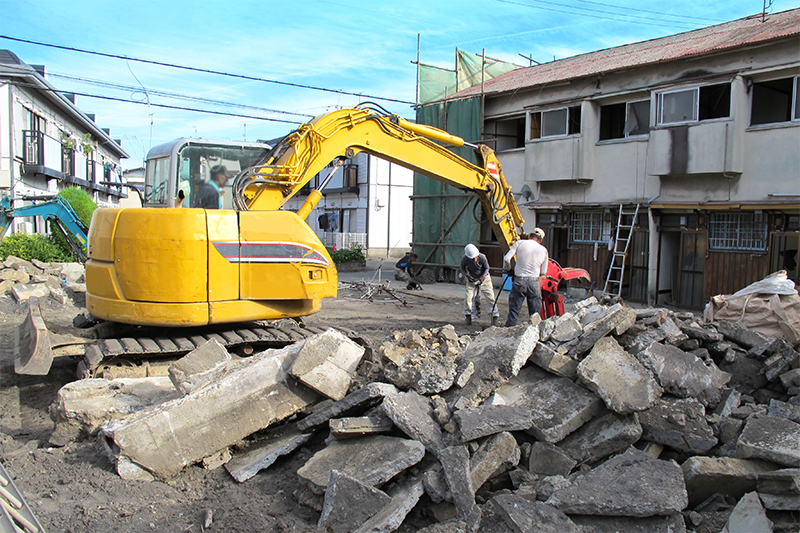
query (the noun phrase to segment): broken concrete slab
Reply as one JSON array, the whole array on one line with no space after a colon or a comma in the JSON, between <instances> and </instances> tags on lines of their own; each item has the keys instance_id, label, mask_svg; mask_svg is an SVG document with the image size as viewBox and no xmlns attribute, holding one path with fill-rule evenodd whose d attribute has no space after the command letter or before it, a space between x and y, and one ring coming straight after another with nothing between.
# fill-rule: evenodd
<instances>
[{"instance_id":1,"label":"broken concrete slab","mask_svg":"<svg viewBox=\"0 0 800 533\"><path fill-rule=\"evenodd\" d=\"M783 339L778 339L772 343L769 349L773 354L764 361L764 375L768 381L774 381L780 375L798 366L798 361L800 361L800 353L794 350L792 346Z\"/></svg>"},{"instance_id":2,"label":"broken concrete slab","mask_svg":"<svg viewBox=\"0 0 800 533\"><path fill-rule=\"evenodd\" d=\"M527 406L517 405L482 405L477 407L462 409L454 413L453 417L459 429L459 441L463 443L505 431L512 431L525 430L531 427L533 423L533 414Z\"/></svg>"},{"instance_id":3,"label":"broken concrete slab","mask_svg":"<svg viewBox=\"0 0 800 533\"><path fill-rule=\"evenodd\" d=\"M369 518L376 514L392 501L392 498L382 491L364 483L359 480L337 470L333 470L326 490L321 515L318 522L318 526L332 533L349 533L355 530Z\"/></svg>"},{"instance_id":4,"label":"broken concrete slab","mask_svg":"<svg viewBox=\"0 0 800 533\"><path fill-rule=\"evenodd\" d=\"M158 405L181 397L168 378L164 376L147 378L122 378L114 380L100 379L85 379L68 383L59 390L56 399L50 407L50 415L55 423L55 428L50 438L50 445L63 446L80 437L96 435L104 424L122 420L133 413L154 405Z\"/></svg>"},{"instance_id":5,"label":"broken concrete slab","mask_svg":"<svg viewBox=\"0 0 800 533\"><path fill-rule=\"evenodd\" d=\"M337 439L343 439L361 436L386 433L390 431L394 426L391 420L385 414L382 410L376 410L367 416L333 419L329 421L330 436Z\"/></svg>"},{"instance_id":6,"label":"broken concrete slab","mask_svg":"<svg viewBox=\"0 0 800 533\"><path fill-rule=\"evenodd\" d=\"M787 469L781 469L759 474L757 481L757 489L759 493L795 495L800 495L800 468L789 468Z\"/></svg>"},{"instance_id":7,"label":"broken concrete slab","mask_svg":"<svg viewBox=\"0 0 800 533\"><path fill-rule=\"evenodd\" d=\"M621 336L619 341L628 353L635 355L644 350L649 346L666 338L666 332L661 328L647 328L634 334L631 330L625 335Z\"/></svg>"},{"instance_id":8,"label":"broken concrete slab","mask_svg":"<svg viewBox=\"0 0 800 533\"><path fill-rule=\"evenodd\" d=\"M800 425L787 419L765 416L754 416L748 420L736 446L736 457L744 459L755 458L774 462L782 465L794 467L800 466Z\"/></svg>"},{"instance_id":9,"label":"broken concrete slab","mask_svg":"<svg viewBox=\"0 0 800 533\"><path fill-rule=\"evenodd\" d=\"M614 338L608 337L599 340L589 354L578 366L578 378L585 386L603 400L609 409L622 415L644 410L653 405L662 394L662 390L650 372L633 356L627 353Z\"/></svg>"},{"instance_id":10,"label":"broken concrete slab","mask_svg":"<svg viewBox=\"0 0 800 533\"><path fill-rule=\"evenodd\" d=\"M289 424L284 426L268 429L264 438L250 445L245 451L237 453L225 464L227 471L239 482L243 482L253 477L260 471L269 467L282 456L288 455L311 439L313 433L302 433L297 429L296 424Z\"/></svg>"},{"instance_id":11,"label":"broken concrete slab","mask_svg":"<svg viewBox=\"0 0 800 533\"><path fill-rule=\"evenodd\" d=\"M391 497L391 502L361 525L354 533L389 533L399 528L408 514L417 504L424 492L423 483L419 478L407 478L394 484L386 489L386 493Z\"/></svg>"},{"instance_id":12,"label":"broken concrete slab","mask_svg":"<svg viewBox=\"0 0 800 533\"><path fill-rule=\"evenodd\" d=\"M720 400L712 413L724 418L729 417L734 410L738 408L741 402L741 392L733 388L729 388L722 391Z\"/></svg>"},{"instance_id":13,"label":"broken concrete slab","mask_svg":"<svg viewBox=\"0 0 800 533\"><path fill-rule=\"evenodd\" d=\"M459 510L459 516L467 525L467 530L473 532L477 531L480 525L481 513L475 502L475 492L472 482L470 463L470 455L465 445L448 447L442 450L438 455L453 501Z\"/></svg>"},{"instance_id":14,"label":"broken concrete slab","mask_svg":"<svg viewBox=\"0 0 800 533\"><path fill-rule=\"evenodd\" d=\"M447 326L431 331L427 330L402 332L394 332L393 341L386 342L379 348L378 353L382 360L384 373L387 380L404 390L412 389L421 394L437 394L451 388L462 366L456 362L463 346L452 325Z\"/></svg>"},{"instance_id":15,"label":"broken concrete slab","mask_svg":"<svg viewBox=\"0 0 800 533\"><path fill-rule=\"evenodd\" d=\"M304 343L289 372L300 381L317 392L337 401L345 397L357 368L365 352L364 347L360 346L341 333L330 328L322 333L308 338Z\"/></svg>"},{"instance_id":16,"label":"broken concrete slab","mask_svg":"<svg viewBox=\"0 0 800 533\"><path fill-rule=\"evenodd\" d=\"M699 340L704 343L712 343L724 340L723 339L723 335L711 326L704 327L694 323L688 324L680 324L679 327L688 337Z\"/></svg>"},{"instance_id":17,"label":"broken concrete slab","mask_svg":"<svg viewBox=\"0 0 800 533\"><path fill-rule=\"evenodd\" d=\"M626 415L621 415L611 412L606 412L587 423L559 443L559 448L577 462L582 463L594 463L610 455L622 452L639 440L642 434L642 429L636 414Z\"/></svg>"},{"instance_id":18,"label":"broken concrete slab","mask_svg":"<svg viewBox=\"0 0 800 533\"><path fill-rule=\"evenodd\" d=\"M576 340L578 341L569 351L567 355L574 359L579 360L588 352L593 348L598 341L623 324L632 324L635 320L635 311L627 307L624 307L620 302L610 307L602 318L591 323L584 328L584 333ZM621 334L625 331L617 331L617 334Z\"/></svg>"},{"instance_id":19,"label":"broken concrete slab","mask_svg":"<svg viewBox=\"0 0 800 533\"><path fill-rule=\"evenodd\" d=\"M386 397L400 392L396 387L388 383L372 382L357 390L352 392L342 399L316 411L298 422L298 429L304 431L328 423L331 418L345 416L354 411L362 410L378 404Z\"/></svg>"},{"instance_id":20,"label":"broken concrete slab","mask_svg":"<svg viewBox=\"0 0 800 533\"><path fill-rule=\"evenodd\" d=\"M800 495L780 495L765 493L759 493L759 496L765 509L776 511L800 511Z\"/></svg>"},{"instance_id":21,"label":"broken concrete slab","mask_svg":"<svg viewBox=\"0 0 800 533\"><path fill-rule=\"evenodd\" d=\"M683 398L692 398L696 399L705 405L716 405L720 399L720 391L711 372L699 358L674 346L655 343L636 355L637 359L648 369L652 372L659 384L666 393Z\"/></svg>"},{"instance_id":22,"label":"broken concrete slab","mask_svg":"<svg viewBox=\"0 0 800 533\"><path fill-rule=\"evenodd\" d=\"M512 378L498 388L484 403L484 405L508 405L523 404L525 398L527 398L531 389L534 388L536 383L543 380L556 379L555 377L536 366L528 365L521 369L517 376Z\"/></svg>"},{"instance_id":23,"label":"broken concrete slab","mask_svg":"<svg viewBox=\"0 0 800 533\"><path fill-rule=\"evenodd\" d=\"M215 339L211 338L171 365L168 370L169 377L176 389L185 396L216 380L225 370L232 359L230 353Z\"/></svg>"},{"instance_id":24,"label":"broken concrete slab","mask_svg":"<svg viewBox=\"0 0 800 533\"><path fill-rule=\"evenodd\" d=\"M510 527L517 533L526 533L535 531L541 533L579 533L585 530L577 525L563 513L554 507L540 502L532 502L514 494L500 494L491 500L498 512L502 516L506 523Z\"/></svg>"},{"instance_id":25,"label":"broken concrete slab","mask_svg":"<svg viewBox=\"0 0 800 533\"><path fill-rule=\"evenodd\" d=\"M539 440L555 443L560 441L602 411L602 401L585 388L566 378L551 378L536 382L528 388L527 393L516 405L523 405L532 411L532 425L526 431Z\"/></svg>"},{"instance_id":26,"label":"broken concrete slab","mask_svg":"<svg viewBox=\"0 0 800 533\"><path fill-rule=\"evenodd\" d=\"M769 341L765 336L755 331L748 329L745 325L740 322L734 322L723 320L716 322L716 328L725 338L734 342L744 347L750 349L764 344Z\"/></svg>"},{"instance_id":27,"label":"broken concrete slab","mask_svg":"<svg viewBox=\"0 0 800 533\"><path fill-rule=\"evenodd\" d=\"M772 399L769 404L768 415L774 417L781 418L785 418L797 423L800 423L800 405L795 405L785 402L777 401L779 400Z\"/></svg>"},{"instance_id":28,"label":"broken concrete slab","mask_svg":"<svg viewBox=\"0 0 800 533\"><path fill-rule=\"evenodd\" d=\"M419 461L424 457L425 449L420 442L402 438L378 435L356 439L350 439L334 442L314 455L297 472L299 477L317 494L321 494L326 490L331 471L336 469L370 486L378 486Z\"/></svg>"},{"instance_id":29,"label":"broken concrete slab","mask_svg":"<svg viewBox=\"0 0 800 533\"><path fill-rule=\"evenodd\" d=\"M317 401L319 397L316 393L288 378L288 370L301 347L296 344L277 350L269 350L235 362L228 366L228 371L217 381L185 397L144 409L119 422L106 425L102 429L107 444L114 447L109 450L117 457L125 457L162 478L177 474L182 468L237 442L247 436L287 418Z\"/></svg>"},{"instance_id":30,"label":"broken concrete slab","mask_svg":"<svg viewBox=\"0 0 800 533\"><path fill-rule=\"evenodd\" d=\"M767 518L766 513L756 492L751 492L742 497L734 508L726 524L720 533L739 533L772 532L772 522Z\"/></svg>"},{"instance_id":31,"label":"broken concrete slab","mask_svg":"<svg viewBox=\"0 0 800 533\"><path fill-rule=\"evenodd\" d=\"M459 409L476 406L491 395L498 387L516 375L529 358L538 340L539 328L530 324L526 324L507 328L490 328L484 331L467 346L459 357L459 361L465 362L469 361L473 362L475 370L467 383L461 389L450 389L441 395L447 400L448 405Z\"/></svg>"},{"instance_id":32,"label":"broken concrete slab","mask_svg":"<svg viewBox=\"0 0 800 533\"><path fill-rule=\"evenodd\" d=\"M11 289L12 295L18 303L31 298L42 298L50 294L49 287L43 283L38 283L34 284L15 284Z\"/></svg>"},{"instance_id":33,"label":"broken concrete slab","mask_svg":"<svg viewBox=\"0 0 800 533\"><path fill-rule=\"evenodd\" d=\"M595 533L686 533L686 526L682 514L672 514L667 516L634 517L623 517L576 515L567 515L575 524L582 526Z\"/></svg>"},{"instance_id":34,"label":"broken concrete slab","mask_svg":"<svg viewBox=\"0 0 800 533\"><path fill-rule=\"evenodd\" d=\"M553 374L564 377L573 378L577 375L577 367L579 362L565 355L561 354L545 343L540 342L536 346L529 360L536 365L545 370Z\"/></svg>"},{"instance_id":35,"label":"broken concrete slab","mask_svg":"<svg viewBox=\"0 0 800 533\"><path fill-rule=\"evenodd\" d=\"M403 392L386 397L381 405L383 411L395 425L411 438L422 443L427 450L435 454L443 447L443 438L440 426L432 417L432 406L427 397L423 396L413 391Z\"/></svg>"},{"instance_id":36,"label":"broken concrete slab","mask_svg":"<svg viewBox=\"0 0 800 533\"><path fill-rule=\"evenodd\" d=\"M679 466L672 462L655 459L637 449L632 448L595 468L569 486L556 491L546 502L567 514L580 514L641 517L679 513L687 506L688 500L682 472Z\"/></svg>"},{"instance_id":37,"label":"broken concrete slab","mask_svg":"<svg viewBox=\"0 0 800 533\"><path fill-rule=\"evenodd\" d=\"M564 477L568 476L576 464L576 461L564 450L560 447L550 443L538 441L533 443L531 448L528 469L532 473L541 476L548 476L559 475Z\"/></svg>"},{"instance_id":38,"label":"broken concrete slab","mask_svg":"<svg viewBox=\"0 0 800 533\"><path fill-rule=\"evenodd\" d=\"M759 475L774 470L777 465L759 460L747 460L724 457L712 457L696 456L688 459L681 465L684 475L690 506L693 507L705 501L715 493L719 493L731 496L739 500L745 493L756 491L756 485Z\"/></svg>"},{"instance_id":39,"label":"broken concrete slab","mask_svg":"<svg viewBox=\"0 0 800 533\"><path fill-rule=\"evenodd\" d=\"M693 399L679 399L668 397L663 397L651 408L638 414L639 422L642 427L642 439L662 444L679 451L695 454L703 454L717 444L718 440L714 435L711 427L707 424L704 407L697 401Z\"/></svg>"},{"instance_id":40,"label":"broken concrete slab","mask_svg":"<svg viewBox=\"0 0 800 533\"><path fill-rule=\"evenodd\" d=\"M550 338L557 343L562 343L567 342L580 336L583 331L581 324L574 316L569 313L563 315L555 318L553 331L550 335Z\"/></svg>"},{"instance_id":41,"label":"broken concrete slab","mask_svg":"<svg viewBox=\"0 0 800 533\"><path fill-rule=\"evenodd\" d=\"M493 435L485 440L470 459L470 472L473 489L477 490L491 477L499 472L506 470L515 466L519 463L520 451L514 436L507 431Z\"/></svg>"}]
</instances>

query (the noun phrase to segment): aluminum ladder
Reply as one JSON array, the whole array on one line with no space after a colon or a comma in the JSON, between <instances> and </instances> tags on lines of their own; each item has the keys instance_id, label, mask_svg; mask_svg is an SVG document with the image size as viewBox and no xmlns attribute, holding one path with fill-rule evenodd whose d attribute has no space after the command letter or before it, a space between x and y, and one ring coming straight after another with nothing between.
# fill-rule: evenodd
<instances>
[{"instance_id":1,"label":"aluminum ladder","mask_svg":"<svg viewBox=\"0 0 800 533\"><path fill-rule=\"evenodd\" d=\"M633 234L633 229L637 220L640 204L637 203L634 211L625 211L623 203L620 203L617 227L611 261L603 290L604 294L613 294L619 297L621 294L624 276L626 257L629 249ZM626 222L627 217L631 217L629 225Z\"/></svg>"}]
</instances>

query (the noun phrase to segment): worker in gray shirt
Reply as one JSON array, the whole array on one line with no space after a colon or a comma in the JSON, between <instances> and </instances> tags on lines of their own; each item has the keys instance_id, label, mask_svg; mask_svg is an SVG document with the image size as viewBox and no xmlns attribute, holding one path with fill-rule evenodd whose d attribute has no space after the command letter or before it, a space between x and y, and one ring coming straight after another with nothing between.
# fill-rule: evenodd
<instances>
[{"instance_id":1,"label":"worker in gray shirt","mask_svg":"<svg viewBox=\"0 0 800 533\"><path fill-rule=\"evenodd\" d=\"M531 317L540 312L542 303L540 277L546 277L549 258L548 251L541 243L544 238L544 231L537 227L530 234L527 240L521 239L516 241L504 257L504 270L510 271L510 260L516 256L512 287L509 297L509 311L505 327L516 326L523 301L527 301L528 310Z\"/></svg>"},{"instance_id":2,"label":"worker in gray shirt","mask_svg":"<svg viewBox=\"0 0 800 533\"><path fill-rule=\"evenodd\" d=\"M472 324L472 320L477 318L477 310L473 304L476 290L480 292L487 301L492 304L491 315L491 323L494 327L499 324L499 312L497 308L491 278L489 272L489 264L487 259L474 244L468 244L465 248L465 253L461 260L460 268L466 284L464 312L465 322L468 325Z\"/></svg>"}]
</instances>

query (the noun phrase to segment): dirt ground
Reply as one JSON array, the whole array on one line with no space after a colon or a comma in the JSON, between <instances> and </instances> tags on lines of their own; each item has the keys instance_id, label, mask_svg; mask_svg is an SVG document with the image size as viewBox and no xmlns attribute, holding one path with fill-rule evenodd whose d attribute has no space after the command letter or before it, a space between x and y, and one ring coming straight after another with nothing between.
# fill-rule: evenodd
<instances>
[{"instance_id":1,"label":"dirt ground","mask_svg":"<svg viewBox=\"0 0 800 533\"><path fill-rule=\"evenodd\" d=\"M230 532L252 532L315 531L319 513L298 503L292 494L299 487L296 472L314 452L323 447L322 437L242 484L235 481L224 468L209 471L197 466L189 467L169 482L138 482L122 480L96 443L87 440L61 448L52 447L47 443L54 426L47 411L60 387L75 379L76 362L68 358L56 360L48 377L18 376L13 371L13 330L24 318L21 310L9 297L1 297L0 305L0 460L44 528L50 532L203 532L207 511L213 512L211 530ZM422 291L409 291L406 306L384 294L376 294L371 301L361 298L365 292L348 282L379 281L376 261L371 261L367 271L341 274L338 298L324 300L321 312L305 319L308 325L343 327L359 333L376 347L395 330L430 328L453 324L459 334L478 333L490 324L486 313L470 327L463 324L463 287L444 283L425 285ZM84 309L72 306L63 307L50 301L43 315L46 320L66 324ZM399 531L413 531L432 522L424 508L414 511ZM394 266L385 261L380 280L394 289L405 289L405 283L394 281ZM499 301L502 320L507 315L507 296L506 292Z\"/></svg>"}]
</instances>

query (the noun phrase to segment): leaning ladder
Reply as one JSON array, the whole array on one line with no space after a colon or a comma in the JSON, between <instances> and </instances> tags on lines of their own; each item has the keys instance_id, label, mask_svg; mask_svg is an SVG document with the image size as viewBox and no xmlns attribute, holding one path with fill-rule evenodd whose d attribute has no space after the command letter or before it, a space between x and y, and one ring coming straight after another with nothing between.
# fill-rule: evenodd
<instances>
[{"instance_id":1,"label":"leaning ladder","mask_svg":"<svg viewBox=\"0 0 800 533\"><path fill-rule=\"evenodd\" d=\"M621 295L624 276L626 258L633 235L633 229L635 225L640 205L637 203L634 211L625 211L622 203L619 207L619 213L613 252L612 259L607 275L603 292L609 294ZM631 217L630 224L626 224L626 217Z\"/></svg>"}]
</instances>

